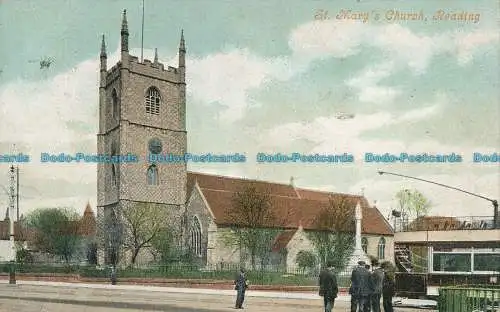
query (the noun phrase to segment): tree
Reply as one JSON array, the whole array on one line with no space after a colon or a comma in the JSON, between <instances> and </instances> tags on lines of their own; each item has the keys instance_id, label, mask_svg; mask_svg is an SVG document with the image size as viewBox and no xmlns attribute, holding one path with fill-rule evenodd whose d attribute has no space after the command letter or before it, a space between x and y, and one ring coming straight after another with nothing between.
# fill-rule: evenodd
<instances>
[{"instance_id":1,"label":"tree","mask_svg":"<svg viewBox=\"0 0 500 312\"><path fill-rule=\"evenodd\" d=\"M398 200L399 208L402 216L405 220L419 218L419 217L427 215L431 207L431 203L422 193L417 190L412 190L404 189L399 191L396 195L396 199Z\"/></svg>"},{"instance_id":2,"label":"tree","mask_svg":"<svg viewBox=\"0 0 500 312\"><path fill-rule=\"evenodd\" d=\"M124 248L132 253L130 260L131 265L135 264L139 253L144 248L152 247L152 242L158 239L167 227L168 225L167 221L168 217L166 208L160 205L152 203L136 203L135 205L126 209L123 209L122 214L125 229L127 230L123 243Z\"/></svg>"},{"instance_id":3,"label":"tree","mask_svg":"<svg viewBox=\"0 0 500 312\"><path fill-rule=\"evenodd\" d=\"M120 260L120 256L124 239L123 238L124 231L122 221L121 223L114 209L110 209L109 213L105 214L104 218L98 222L98 225L102 234L101 238L104 243L105 251L107 254L107 263L113 266L117 266Z\"/></svg>"},{"instance_id":4,"label":"tree","mask_svg":"<svg viewBox=\"0 0 500 312\"><path fill-rule=\"evenodd\" d=\"M270 195L267 191L259 192L255 185L248 185L240 192L235 193L232 199L232 207L226 212L231 224L231 231L223 237L227 245L238 248L240 252L247 251L250 258L252 269L256 270L257 260L260 260L261 268L265 265L270 256L272 244L279 233L280 222L272 210L271 199Z\"/></svg>"},{"instance_id":5,"label":"tree","mask_svg":"<svg viewBox=\"0 0 500 312\"><path fill-rule=\"evenodd\" d=\"M355 238L354 231L355 227L354 218L354 207L355 203L345 197L331 198L327 206L323 208L315 220L315 227L317 230L307 232L308 237L314 246L320 259L320 263L323 267L327 261L332 261L335 267L339 270L344 269L354 249Z\"/></svg>"},{"instance_id":6,"label":"tree","mask_svg":"<svg viewBox=\"0 0 500 312\"><path fill-rule=\"evenodd\" d=\"M97 257L97 252L98 246L96 241L91 241L87 243L86 253L86 257L88 264L95 265L97 265L98 260Z\"/></svg>"},{"instance_id":7,"label":"tree","mask_svg":"<svg viewBox=\"0 0 500 312\"><path fill-rule=\"evenodd\" d=\"M78 214L71 210L66 208L45 208L33 211L28 217L27 221L28 225L36 231L36 237L34 243L36 247L40 250L63 258L68 266L80 244L81 239L78 234L79 226L79 218Z\"/></svg>"},{"instance_id":8,"label":"tree","mask_svg":"<svg viewBox=\"0 0 500 312\"><path fill-rule=\"evenodd\" d=\"M166 263L177 260L180 255L178 255L174 244L174 240L173 233L167 228L161 228L158 233L151 241L151 245L153 248L153 254L156 260L162 263Z\"/></svg>"},{"instance_id":9,"label":"tree","mask_svg":"<svg viewBox=\"0 0 500 312\"><path fill-rule=\"evenodd\" d=\"M296 263L300 269L303 273L306 269L311 269L315 267L316 263L316 257L313 252L302 250L300 251L299 251L296 257Z\"/></svg>"}]
</instances>

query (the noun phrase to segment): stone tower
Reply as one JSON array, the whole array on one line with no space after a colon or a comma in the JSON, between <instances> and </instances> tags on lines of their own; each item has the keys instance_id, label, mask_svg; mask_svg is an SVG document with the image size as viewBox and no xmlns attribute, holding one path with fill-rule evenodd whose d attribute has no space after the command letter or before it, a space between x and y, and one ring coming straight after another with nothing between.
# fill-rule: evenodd
<instances>
[{"instance_id":1,"label":"stone tower","mask_svg":"<svg viewBox=\"0 0 500 312\"><path fill-rule=\"evenodd\" d=\"M99 128L97 136L97 146L98 154L123 156L129 154L138 156L138 163L99 163L97 167L97 197L98 233L101 239L108 230L108 225L101 226L103 221L110 214L118 216L123 209L132 209L136 203L153 203L163 206L168 211L169 219L164 221L181 231L182 216L186 199L186 188L187 170L186 163L152 163L148 161L148 155L169 153L181 155L187 152L187 135L185 117L186 110L185 57L186 52L183 33L181 32L179 51L178 68L166 67L158 61L158 56L155 49L154 61L142 60L129 54L129 36L126 12L124 10L121 28L121 59L111 69L107 68L107 56L105 40L103 35L100 58L99 111ZM103 264L106 260L106 243L102 238L99 250L99 262Z\"/></svg>"}]
</instances>

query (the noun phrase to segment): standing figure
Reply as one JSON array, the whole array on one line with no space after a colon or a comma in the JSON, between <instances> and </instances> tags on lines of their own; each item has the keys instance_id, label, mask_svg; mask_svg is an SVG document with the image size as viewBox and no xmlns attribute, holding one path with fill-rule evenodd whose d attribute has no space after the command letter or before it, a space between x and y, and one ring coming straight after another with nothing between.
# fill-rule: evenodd
<instances>
[{"instance_id":1,"label":"standing figure","mask_svg":"<svg viewBox=\"0 0 500 312\"><path fill-rule=\"evenodd\" d=\"M349 294L351 295L351 312L370 312L370 303L368 300L370 293L370 273L365 267L366 263L363 261L359 261L358 266L353 269L351 277L351 286L349 290Z\"/></svg>"},{"instance_id":2,"label":"standing figure","mask_svg":"<svg viewBox=\"0 0 500 312\"><path fill-rule=\"evenodd\" d=\"M242 307L245 297L245 293L248 286L245 270L241 268L239 273L236 278L234 282L237 293L235 308L238 309L243 309Z\"/></svg>"},{"instance_id":3,"label":"standing figure","mask_svg":"<svg viewBox=\"0 0 500 312\"><path fill-rule=\"evenodd\" d=\"M319 276L319 295L324 298L324 306L325 312L331 312L334 306L335 299L337 298L338 290L338 286L333 264L332 262L328 262L325 269L322 270Z\"/></svg>"},{"instance_id":4,"label":"standing figure","mask_svg":"<svg viewBox=\"0 0 500 312\"><path fill-rule=\"evenodd\" d=\"M372 292L373 292L371 283L372 273L372 267L368 264L366 264L365 267L366 269L369 273L369 288L370 290L368 295L366 299L366 303L363 312L371 312L371 296Z\"/></svg>"},{"instance_id":5,"label":"standing figure","mask_svg":"<svg viewBox=\"0 0 500 312\"><path fill-rule=\"evenodd\" d=\"M379 265L378 259L372 262L373 271L371 275L371 300L370 298L371 304L371 312L380 312L380 302L382 294L383 287L384 273L383 269Z\"/></svg>"},{"instance_id":6,"label":"standing figure","mask_svg":"<svg viewBox=\"0 0 500 312\"><path fill-rule=\"evenodd\" d=\"M393 312L393 303L392 305L394 295L395 293L395 285L394 278L393 274L389 270L387 263L383 263L381 267L384 271L384 278L382 295L384 312Z\"/></svg>"}]
</instances>

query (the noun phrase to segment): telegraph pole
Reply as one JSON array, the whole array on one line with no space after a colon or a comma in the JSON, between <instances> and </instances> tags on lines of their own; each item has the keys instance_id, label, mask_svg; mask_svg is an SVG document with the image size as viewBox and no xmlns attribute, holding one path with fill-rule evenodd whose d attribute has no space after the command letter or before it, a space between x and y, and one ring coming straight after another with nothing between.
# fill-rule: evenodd
<instances>
[{"instance_id":1,"label":"telegraph pole","mask_svg":"<svg viewBox=\"0 0 500 312\"><path fill-rule=\"evenodd\" d=\"M468 191L455 187L436 182L415 177L390 172L378 171L378 174L381 175L386 174L420 181L436 185L446 188L458 191L475 197L481 198L488 201L492 203L494 209L493 218L494 218L493 225L493 229L500 229L499 219L498 202L497 200L493 199L477 194Z\"/></svg>"},{"instance_id":2,"label":"telegraph pole","mask_svg":"<svg viewBox=\"0 0 500 312\"><path fill-rule=\"evenodd\" d=\"M10 261L11 263L9 275L9 284L16 284L15 269L16 254L15 241L15 234L14 217L11 213L13 214L14 210L16 193L15 188L16 184L15 177L15 169L13 163L10 168L10 190L9 213L10 217L9 218L10 228L9 232L10 250Z\"/></svg>"},{"instance_id":3,"label":"telegraph pole","mask_svg":"<svg viewBox=\"0 0 500 312\"><path fill-rule=\"evenodd\" d=\"M19 200L19 183L20 185L19 176L19 165L17 165L16 168L16 206L17 212L16 221L19 222L20 215Z\"/></svg>"}]
</instances>

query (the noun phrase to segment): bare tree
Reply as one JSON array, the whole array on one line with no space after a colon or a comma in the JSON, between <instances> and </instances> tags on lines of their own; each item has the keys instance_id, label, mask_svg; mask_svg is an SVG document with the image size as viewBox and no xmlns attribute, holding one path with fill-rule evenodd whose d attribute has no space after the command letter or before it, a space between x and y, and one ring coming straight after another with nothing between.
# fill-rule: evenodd
<instances>
[{"instance_id":1,"label":"bare tree","mask_svg":"<svg viewBox=\"0 0 500 312\"><path fill-rule=\"evenodd\" d=\"M239 249L240 253L247 252L250 258L252 269L255 270L259 259L262 268L266 263L270 255L273 242L280 231L280 226L281 222L273 211L271 201L271 196L267 191L259 192L255 185L251 185L246 187L240 192L235 193L232 199L232 207L226 212L231 223L231 232L224 236L226 244Z\"/></svg>"},{"instance_id":2,"label":"bare tree","mask_svg":"<svg viewBox=\"0 0 500 312\"><path fill-rule=\"evenodd\" d=\"M131 256L130 261L131 265L135 264L140 251L144 248L152 247L152 242L158 239L167 225L166 219L168 220L167 210L160 205L152 203L136 203L135 205L122 211L122 216L127 235L124 236L123 247L131 252Z\"/></svg>"},{"instance_id":3,"label":"bare tree","mask_svg":"<svg viewBox=\"0 0 500 312\"><path fill-rule=\"evenodd\" d=\"M354 232L355 228L354 211L354 205L356 204L353 200L346 197L331 198L327 206L320 211L319 215L315 217L314 227L316 230L307 232L307 235L313 244L318 254L321 265L325 265L326 261L333 261L334 265L338 270L342 270L346 265L354 249L355 237Z\"/></svg>"},{"instance_id":4,"label":"bare tree","mask_svg":"<svg viewBox=\"0 0 500 312\"><path fill-rule=\"evenodd\" d=\"M124 232L123 225L116 213L114 209L111 209L108 214L101 219L98 219L98 228L102 235L101 239L103 240L104 244L105 251L107 255L108 263L113 266L116 267L120 261L120 257L123 243L123 236Z\"/></svg>"}]
</instances>

